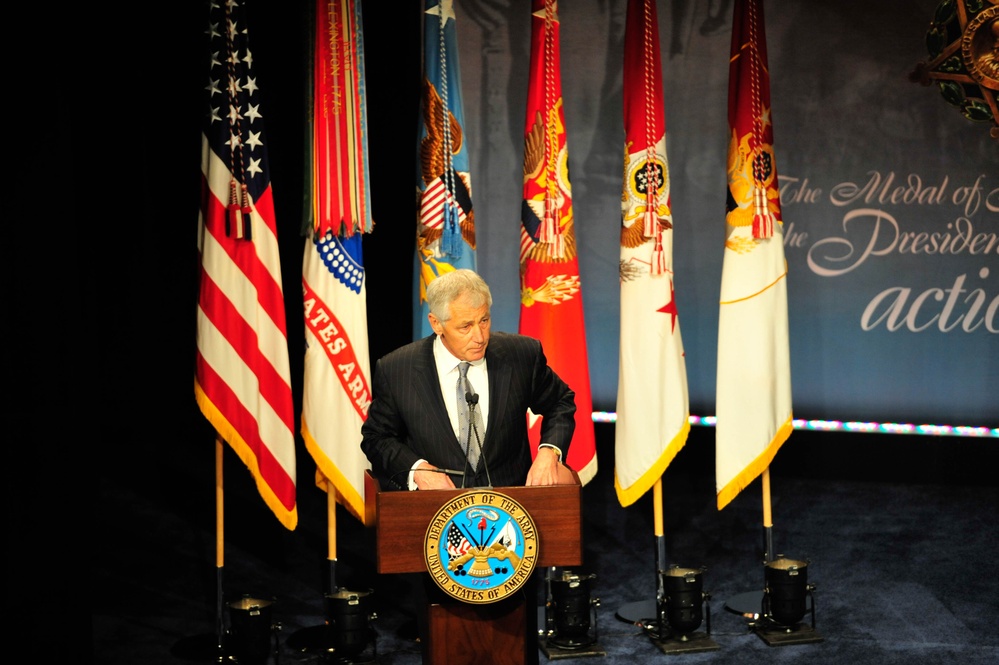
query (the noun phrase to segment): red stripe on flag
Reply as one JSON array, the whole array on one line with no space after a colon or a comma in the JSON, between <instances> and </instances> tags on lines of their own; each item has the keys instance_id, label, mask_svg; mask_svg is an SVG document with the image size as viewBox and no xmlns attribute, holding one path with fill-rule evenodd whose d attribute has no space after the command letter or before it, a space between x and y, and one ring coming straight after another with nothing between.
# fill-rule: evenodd
<instances>
[{"instance_id":1,"label":"red stripe on flag","mask_svg":"<svg viewBox=\"0 0 999 665\"><path fill-rule=\"evenodd\" d=\"M443 224L445 203L449 204L458 211L458 218L459 224L465 221L466 217L465 210L457 204L453 196L440 178L436 178L428 186L421 199L420 221L423 226L430 229L440 228Z\"/></svg>"},{"instance_id":2,"label":"red stripe on flag","mask_svg":"<svg viewBox=\"0 0 999 665\"><path fill-rule=\"evenodd\" d=\"M226 205L212 194L207 199L207 207L204 220L206 229L248 280L252 283L256 293L255 299L279 328L286 330L285 308L282 287L261 260L253 243L227 236L225 232ZM259 217L276 237L276 225L274 219L271 190L269 186L262 194L259 202L254 205ZM257 229L254 233L263 233L262 229ZM206 189L208 183L203 183Z\"/></svg>"},{"instance_id":3,"label":"red stripe on flag","mask_svg":"<svg viewBox=\"0 0 999 665\"><path fill-rule=\"evenodd\" d=\"M214 325L240 358L252 372L258 382L260 394L291 431L294 427L294 415L284 407L291 394L291 389L286 380L261 351L257 333L240 314L233 304L218 287L218 286L203 269L201 275L201 290L199 304L207 319Z\"/></svg>"},{"instance_id":4,"label":"red stripe on flag","mask_svg":"<svg viewBox=\"0 0 999 665\"><path fill-rule=\"evenodd\" d=\"M296 507L296 495L295 482L276 459L265 441L261 438L257 420L225 382L212 368L199 350L196 361L196 372L197 382L210 402L238 433L241 441L229 441L237 453L250 468L257 471L275 497L286 510L293 511ZM246 450L240 450L240 444L244 445ZM248 458L246 452L252 453L252 457Z\"/></svg>"}]
</instances>

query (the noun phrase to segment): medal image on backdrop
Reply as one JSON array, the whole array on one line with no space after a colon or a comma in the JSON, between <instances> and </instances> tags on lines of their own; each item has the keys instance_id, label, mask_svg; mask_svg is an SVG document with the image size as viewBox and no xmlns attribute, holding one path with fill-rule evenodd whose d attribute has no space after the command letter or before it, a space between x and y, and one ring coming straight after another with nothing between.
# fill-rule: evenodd
<instances>
[{"instance_id":1,"label":"medal image on backdrop","mask_svg":"<svg viewBox=\"0 0 999 665\"><path fill-rule=\"evenodd\" d=\"M533 572L537 558L537 532L533 519L519 503L505 494L489 490L476 490L461 494L444 504L431 520L425 538L425 559L428 572L440 588L450 596L463 602L482 604L497 602L522 588Z\"/></svg>"}]
</instances>

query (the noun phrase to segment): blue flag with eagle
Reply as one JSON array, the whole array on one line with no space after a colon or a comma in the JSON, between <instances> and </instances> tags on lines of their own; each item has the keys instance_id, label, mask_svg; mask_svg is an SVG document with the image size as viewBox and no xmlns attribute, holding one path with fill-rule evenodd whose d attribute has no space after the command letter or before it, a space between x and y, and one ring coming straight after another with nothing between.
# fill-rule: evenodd
<instances>
[{"instance_id":1,"label":"blue flag with eagle","mask_svg":"<svg viewBox=\"0 0 999 665\"><path fill-rule=\"evenodd\" d=\"M468 151L464 139L464 124L455 18L452 0L425 0L423 19L423 79L421 84L418 141L417 186L418 210L414 286L414 340L432 333L427 317L426 286L441 274L462 268L476 269L474 213L472 207Z\"/></svg>"}]
</instances>

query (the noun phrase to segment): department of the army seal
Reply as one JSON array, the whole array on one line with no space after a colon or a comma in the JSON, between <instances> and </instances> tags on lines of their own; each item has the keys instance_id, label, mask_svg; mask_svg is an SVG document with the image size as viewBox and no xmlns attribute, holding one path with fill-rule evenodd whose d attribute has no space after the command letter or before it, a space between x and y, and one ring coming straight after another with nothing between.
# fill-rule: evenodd
<instances>
[{"instance_id":1,"label":"department of the army seal","mask_svg":"<svg viewBox=\"0 0 999 665\"><path fill-rule=\"evenodd\" d=\"M537 531L532 518L519 503L507 495L490 490L474 490L459 495L444 504L430 521L425 538L425 559L428 572L442 590L455 599L474 604L484 604L496 602L519 590L533 574L537 557Z\"/></svg>"}]
</instances>

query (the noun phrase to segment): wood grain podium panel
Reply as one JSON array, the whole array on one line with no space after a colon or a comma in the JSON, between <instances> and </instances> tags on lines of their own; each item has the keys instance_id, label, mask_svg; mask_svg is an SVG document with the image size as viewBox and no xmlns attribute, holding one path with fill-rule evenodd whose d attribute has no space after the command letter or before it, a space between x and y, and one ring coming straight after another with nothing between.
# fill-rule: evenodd
<instances>
[{"instance_id":1,"label":"wood grain podium panel","mask_svg":"<svg viewBox=\"0 0 999 665\"><path fill-rule=\"evenodd\" d=\"M376 498L376 560L378 573L397 573L426 572L425 537L430 521L443 505L456 497L469 491L481 491L488 488L479 487L462 490L395 491L377 491L377 482L368 474L370 485L366 485L366 501ZM561 566L577 566L582 564L581 486L573 472L578 483L539 487L493 487L491 491L506 495L519 503L534 521L538 534L538 567Z\"/></svg>"},{"instance_id":2,"label":"wood grain podium panel","mask_svg":"<svg viewBox=\"0 0 999 665\"><path fill-rule=\"evenodd\" d=\"M536 665L539 661L537 585L533 577L519 592L498 602L484 605L473 605L449 599L428 603L428 633L422 646L423 660L428 665Z\"/></svg>"}]
</instances>

